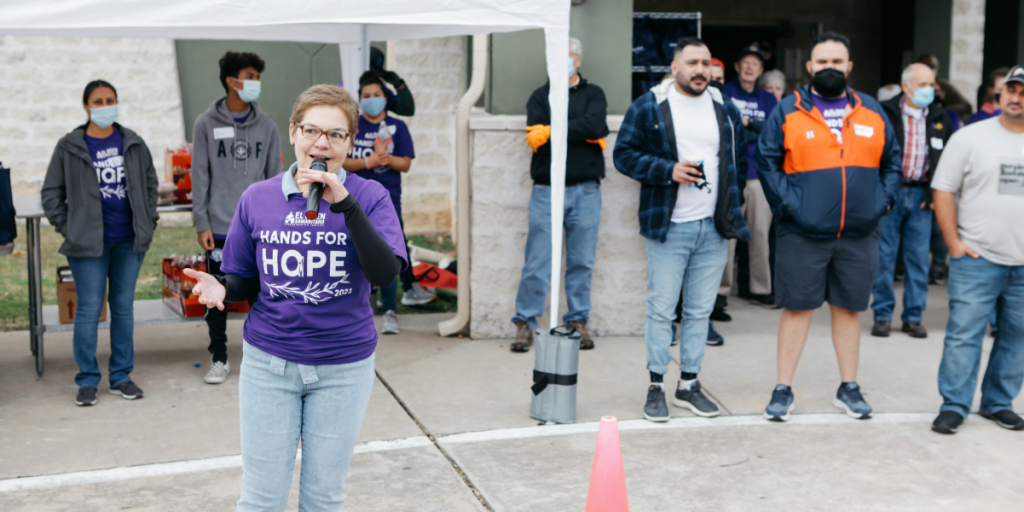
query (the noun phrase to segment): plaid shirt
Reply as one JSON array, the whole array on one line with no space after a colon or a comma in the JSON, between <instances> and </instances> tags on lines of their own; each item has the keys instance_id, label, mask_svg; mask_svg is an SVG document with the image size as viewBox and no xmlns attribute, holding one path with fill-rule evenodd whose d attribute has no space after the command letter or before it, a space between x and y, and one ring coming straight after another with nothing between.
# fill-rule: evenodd
<instances>
[{"instance_id":1,"label":"plaid shirt","mask_svg":"<svg viewBox=\"0 0 1024 512\"><path fill-rule=\"evenodd\" d=\"M628 110L620 127L613 153L615 167L623 174L642 183L639 212L640 232L645 238L662 241L666 239L678 184L672 180L673 168L677 162L670 144L660 103L667 100L667 88L675 85L671 81L663 83L635 100ZM724 126L720 126L722 151L725 156L723 169L727 172L728 187L725 194L720 194L714 217L716 228L724 238L751 239L740 209L740 198L735 164L734 137L742 137L742 126L735 126L733 119L739 119L738 110L729 102L723 103L717 90L709 88L707 92L715 98L716 109L722 108ZM737 145L745 148L745 138ZM730 126L734 128L733 132L728 131Z\"/></svg>"},{"instance_id":2,"label":"plaid shirt","mask_svg":"<svg viewBox=\"0 0 1024 512\"><path fill-rule=\"evenodd\" d=\"M901 114L904 128L903 153L902 169L905 181L910 182L922 181L927 179L928 159L928 149L926 139L926 118L928 114L928 108L907 108L905 96L900 101Z\"/></svg>"}]
</instances>

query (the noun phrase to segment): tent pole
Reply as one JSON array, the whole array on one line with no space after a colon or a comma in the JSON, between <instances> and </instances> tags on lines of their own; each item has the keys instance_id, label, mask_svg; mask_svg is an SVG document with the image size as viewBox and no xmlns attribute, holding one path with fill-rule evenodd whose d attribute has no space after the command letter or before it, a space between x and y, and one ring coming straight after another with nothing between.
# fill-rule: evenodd
<instances>
[{"instance_id":1,"label":"tent pole","mask_svg":"<svg viewBox=\"0 0 1024 512\"><path fill-rule=\"evenodd\" d=\"M457 313L455 317L440 323L438 327L441 335L469 334L470 304L470 161L471 154L470 147L469 117L470 111L481 95L484 88L489 35L473 35L472 73L469 88L459 102L456 115L457 146L457 259L459 267Z\"/></svg>"}]
</instances>

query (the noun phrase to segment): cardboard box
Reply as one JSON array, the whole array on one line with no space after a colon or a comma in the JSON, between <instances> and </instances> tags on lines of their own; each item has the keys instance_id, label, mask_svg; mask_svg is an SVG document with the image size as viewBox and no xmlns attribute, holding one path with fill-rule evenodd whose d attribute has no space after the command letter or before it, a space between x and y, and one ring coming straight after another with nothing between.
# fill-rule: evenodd
<instances>
[{"instance_id":1,"label":"cardboard box","mask_svg":"<svg viewBox=\"0 0 1024 512\"><path fill-rule=\"evenodd\" d=\"M57 267L57 302L59 314L59 320L61 324L67 324L74 323L75 314L77 306L77 294L73 277L69 267ZM99 319L100 323L106 321L107 313L107 297L104 297L104 302Z\"/></svg>"}]
</instances>

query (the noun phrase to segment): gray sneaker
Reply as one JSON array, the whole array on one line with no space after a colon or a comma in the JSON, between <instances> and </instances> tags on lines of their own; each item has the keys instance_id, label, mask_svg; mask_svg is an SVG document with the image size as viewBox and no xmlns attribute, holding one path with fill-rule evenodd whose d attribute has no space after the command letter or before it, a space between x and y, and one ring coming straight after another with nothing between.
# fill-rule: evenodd
<instances>
[{"instance_id":1,"label":"gray sneaker","mask_svg":"<svg viewBox=\"0 0 1024 512\"><path fill-rule=\"evenodd\" d=\"M111 387L109 391L110 394L119 395L128 400L134 400L139 398L143 398L143 391L133 381L129 380L116 387Z\"/></svg>"},{"instance_id":2,"label":"gray sneaker","mask_svg":"<svg viewBox=\"0 0 1024 512\"><path fill-rule=\"evenodd\" d=\"M225 381L230 371L229 363L216 361L211 366L204 378L204 381L208 384L219 384Z\"/></svg>"},{"instance_id":3,"label":"gray sneaker","mask_svg":"<svg viewBox=\"0 0 1024 512\"><path fill-rule=\"evenodd\" d=\"M670 418L664 391L661 387L652 384L649 388L646 403L644 409L644 415L646 419L656 422L667 422Z\"/></svg>"},{"instance_id":4,"label":"gray sneaker","mask_svg":"<svg viewBox=\"0 0 1024 512\"><path fill-rule=\"evenodd\" d=\"M697 415L704 417L716 417L720 412L718 406L704 395L701 390L701 386L699 381L695 381L689 390L677 389L674 396L673 405L681 408L687 408Z\"/></svg>"},{"instance_id":5,"label":"gray sneaker","mask_svg":"<svg viewBox=\"0 0 1024 512\"><path fill-rule=\"evenodd\" d=\"M851 383L841 384L832 405L844 410L849 417L856 419L869 419L871 416L872 408L867 404L862 395L858 384L852 381Z\"/></svg>"},{"instance_id":6,"label":"gray sneaker","mask_svg":"<svg viewBox=\"0 0 1024 512\"><path fill-rule=\"evenodd\" d=\"M81 406L91 406L96 404L97 400L97 389L93 387L80 387L75 400L76 405Z\"/></svg>"},{"instance_id":7,"label":"gray sneaker","mask_svg":"<svg viewBox=\"0 0 1024 512\"><path fill-rule=\"evenodd\" d=\"M435 300L437 298L437 294L422 287L419 283L413 283L412 287L408 291L404 291L401 303L406 306L414 306L427 304Z\"/></svg>"},{"instance_id":8,"label":"gray sneaker","mask_svg":"<svg viewBox=\"0 0 1024 512\"><path fill-rule=\"evenodd\" d=\"M794 409L794 396L791 387L784 384L778 384L773 391L771 400L765 410L764 417L771 421L783 422L789 420Z\"/></svg>"},{"instance_id":9,"label":"gray sneaker","mask_svg":"<svg viewBox=\"0 0 1024 512\"><path fill-rule=\"evenodd\" d=\"M382 334L399 334L400 330L395 311L389 310L384 313L383 320Z\"/></svg>"}]
</instances>

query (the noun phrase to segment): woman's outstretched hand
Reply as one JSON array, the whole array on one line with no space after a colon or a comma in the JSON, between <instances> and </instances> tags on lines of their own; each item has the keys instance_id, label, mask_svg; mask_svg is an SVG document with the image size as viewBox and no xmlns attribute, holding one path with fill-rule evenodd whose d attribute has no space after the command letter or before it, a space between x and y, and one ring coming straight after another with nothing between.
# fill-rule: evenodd
<instances>
[{"instance_id":1,"label":"woman's outstretched hand","mask_svg":"<svg viewBox=\"0 0 1024 512\"><path fill-rule=\"evenodd\" d=\"M298 169L299 173L299 178L295 181L299 185L311 184L315 182L324 183L325 187L321 198L333 204L340 202L347 197L349 193L336 174L329 172L314 171L307 169ZM304 192L302 197L308 197L308 192Z\"/></svg>"},{"instance_id":2,"label":"woman's outstretched hand","mask_svg":"<svg viewBox=\"0 0 1024 512\"><path fill-rule=\"evenodd\" d=\"M186 268L183 271L185 275L197 281L197 284L193 287L192 292L198 299L200 303L211 309L215 307L220 310L225 310L224 301L226 294L226 289L216 278L204 272Z\"/></svg>"}]
</instances>

